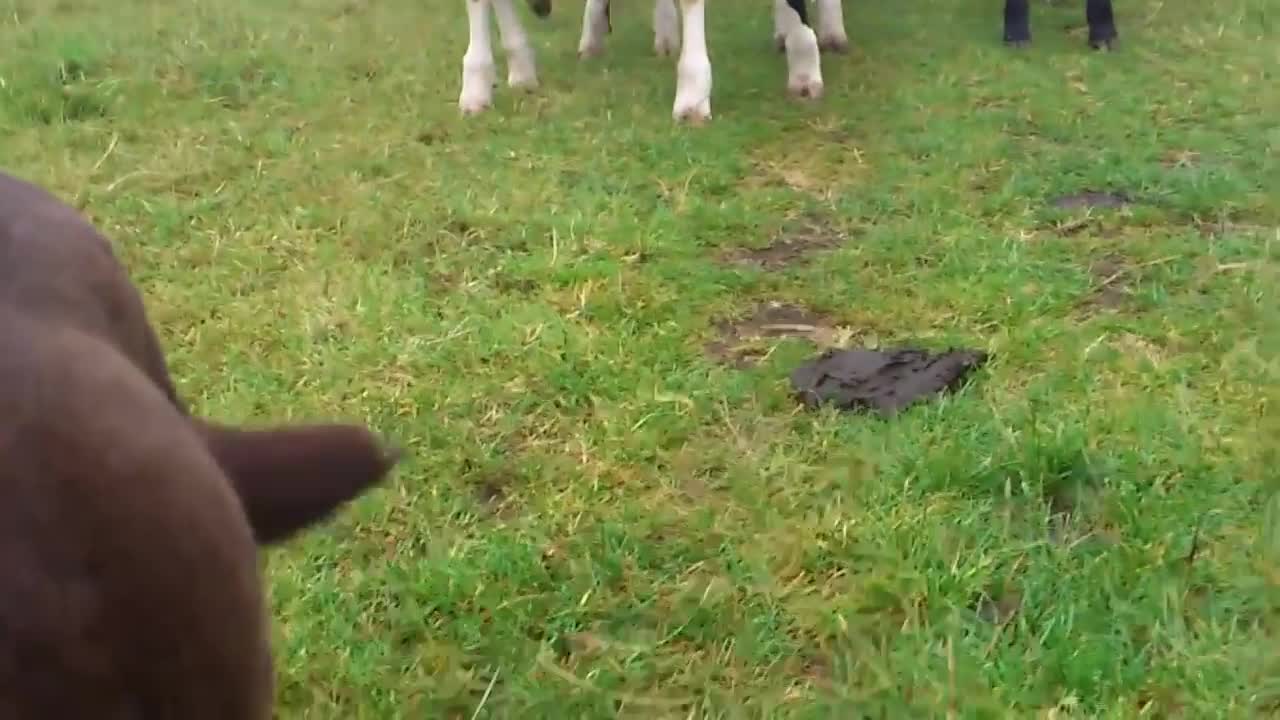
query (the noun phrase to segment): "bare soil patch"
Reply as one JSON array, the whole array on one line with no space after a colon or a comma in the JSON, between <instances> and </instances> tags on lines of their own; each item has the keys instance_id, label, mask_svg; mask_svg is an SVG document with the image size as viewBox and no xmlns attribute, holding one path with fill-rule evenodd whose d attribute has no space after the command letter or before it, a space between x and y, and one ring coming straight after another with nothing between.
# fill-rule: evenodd
<instances>
[{"instance_id":1,"label":"bare soil patch","mask_svg":"<svg viewBox=\"0 0 1280 720\"><path fill-rule=\"evenodd\" d=\"M1004 625L1013 619L1022 608L1023 598L1022 592L1015 587L1007 587L996 590L994 594L983 593L978 600L974 609L978 616L984 621L994 625Z\"/></svg>"},{"instance_id":2,"label":"bare soil patch","mask_svg":"<svg viewBox=\"0 0 1280 720\"><path fill-rule=\"evenodd\" d=\"M1094 280L1094 289L1083 302L1085 309L1102 310L1119 310L1127 305L1132 295L1132 289L1129 283L1132 279L1134 268L1126 259L1117 255L1108 255L1090 263L1089 271Z\"/></svg>"},{"instance_id":3,"label":"bare soil patch","mask_svg":"<svg viewBox=\"0 0 1280 720\"><path fill-rule=\"evenodd\" d=\"M800 338L808 340L821 347L837 346L848 334L848 330L842 330L830 316L796 305L778 302L766 302L756 306L742 316L715 321L716 337L705 346L707 355L718 362L743 369L757 365L773 349L768 341L783 338Z\"/></svg>"},{"instance_id":4,"label":"bare soil patch","mask_svg":"<svg viewBox=\"0 0 1280 720\"><path fill-rule=\"evenodd\" d=\"M1069 194L1057 197L1049 201L1052 207L1062 210L1100 209L1116 209L1128 206L1134 202L1133 198L1126 193L1107 191L1086 190L1081 192Z\"/></svg>"},{"instance_id":5,"label":"bare soil patch","mask_svg":"<svg viewBox=\"0 0 1280 720\"><path fill-rule=\"evenodd\" d=\"M769 245L759 248L736 248L722 254L722 261L741 266L757 267L769 271L778 271L804 263L814 254L841 246L847 239L846 234L826 218L811 213L787 222Z\"/></svg>"},{"instance_id":6,"label":"bare soil patch","mask_svg":"<svg viewBox=\"0 0 1280 720\"><path fill-rule=\"evenodd\" d=\"M477 502L484 510L497 517L505 519L514 514L515 504L510 494L519 481L516 474L506 470L495 470L478 473L467 481Z\"/></svg>"}]
</instances>

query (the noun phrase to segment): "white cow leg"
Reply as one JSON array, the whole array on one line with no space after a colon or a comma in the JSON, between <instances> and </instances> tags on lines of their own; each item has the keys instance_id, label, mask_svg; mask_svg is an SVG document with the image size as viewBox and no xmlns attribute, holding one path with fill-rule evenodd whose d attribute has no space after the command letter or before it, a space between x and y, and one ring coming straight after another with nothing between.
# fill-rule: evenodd
<instances>
[{"instance_id":1,"label":"white cow leg","mask_svg":"<svg viewBox=\"0 0 1280 720\"><path fill-rule=\"evenodd\" d=\"M583 26L579 49L579 58L584 58L598 56L604 49L605 36L609 33L610 28L609 11L609 0L586 0L583 18Z\"/></svg>"},{"instance_id":2,"label":"white cow leg","mask_svg":"<svg viewBox=\"0 0 1280 720\"><path fill-rule=\"evenodd\" d=\"M524 89L532 89L538 87L538 81L533 50L526 33L512 4L512 0L490 0L493 5L498 27L507 56L508 68L508 85L513 88Z\"/></svg>"},{"instance_id":3,"label":"white cow leg","mask_svg":"<svg viewBox=\"0 0 1280 720\"><path fill-rule=\"evenodd\" d=\"M788 92L796 98L815 99L821 97L824 87L821 70L820 51L816 33L801 21L799 15L788 6L785 13L781 13L780 19L783 25L788 71Z\"/></svg>"},{"instance_id":4,"label":"white cow leg","mask_svg":"<svg viewBox=\"0 0 1280 720\"><path fill-rule=\"evenodd\" d=\"M675 0L655 0L653 21L654 29L654 48L657 55L665 57L676 54L680 47L680 28L679 15Z\"/></svg>"},{"instance_id":5,"label":"white cow leg","mask_svg":"<svg viewBox=\"0 0 1280 720\"><path fill-rule=\"evenodd\" d=\"M698 123L711 119L712 68L707 50L705 32L705 0L681 0L683 34L681 54L677 66L677 90L672 114L676 120Z\"/></svg>"},{"instance_id":6,"label":"white cow leg","mask_svg":"<svg viewBox=\"0 0 1280 720\"><path fill-rule=\"evenodd\" d=\"M470 115L483 111L491 105L496 75L489 25L489 0L466 0L469 31L469 43L463 58L462 87L459 99L459 106L463 114Z\"/></svg>"},{"instance_id":7,"label":"white cow leg","mask_svg":"<svg viewBox=\"0 0 1280 720\"><path fill-rule=\"evenodd\" d=\"M817 34L819 46L822 50L845 53L849 48L849 42L844 23L842 9L842 0L818 0Z\"/></svg>"},{"instance_id":8,"label":"white cow leg","mask_svg":"<svg viewBox=\"0 0 1280 720\"><path fill-rule=\"evenodd\" d=\"M784 52L786 48L786 37L790 16L795 13L789 6L785 0L774 0L774 42L776 47L779 52Z\"/></svg>"}]
</instances>

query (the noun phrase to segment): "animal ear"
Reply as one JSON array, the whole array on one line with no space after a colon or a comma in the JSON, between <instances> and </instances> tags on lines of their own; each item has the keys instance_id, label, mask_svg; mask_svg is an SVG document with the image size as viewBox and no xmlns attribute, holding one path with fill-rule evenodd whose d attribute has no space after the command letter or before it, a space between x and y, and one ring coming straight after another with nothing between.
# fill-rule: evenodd
<instances>
[{"instance_id":1,"label":"animal ear","mask_svg":"<svg viewBox=\"0 0 1280 720\"><path fill-rule=\"evenodd\" d=\"M308 425L253 430L232 428L193 418L196 429L238 494L259 545L278 544L301 530L324 520L340 506L382 481L404 454L398 447L384 445L371 433L361 426L340 424Z\"/></svg>"}]
</instances>

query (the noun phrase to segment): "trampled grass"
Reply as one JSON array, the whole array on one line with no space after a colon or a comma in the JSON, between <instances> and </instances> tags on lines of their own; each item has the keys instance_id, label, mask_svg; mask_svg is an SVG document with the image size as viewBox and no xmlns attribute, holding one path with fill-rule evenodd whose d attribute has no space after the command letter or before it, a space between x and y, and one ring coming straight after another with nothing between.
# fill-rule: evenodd
<instances>
[{"instance_id":1,"label":"trampled grass","mask_svg":"<svg viewBox=\"0 0 1280 720\"><path fill-rule=\"evenodd\" d=\"M499 89L494 113L464 122L455 107L466 20L457 0L245 0L93 3L0 0L0 165L72 199L112 236L145 292L182 390L203 414L244 422L340 416L363 418L413 450L393 482L327 525L268 555L282 718L1263 717L1280 711L1280 545L1277 276L1280 247L1280 48L1270 1L1119 1L1120 50L1087 51L1076 2L1036 7L1034 47L1018 53L1000 47L998 2L847 3L852 55L826 57L827 98L810 106L787 101L764 0L711 3L715 121L700 130L672 125L673 64L651 56L648 2L616 2L607 55L585 64L575 58L581 4L561 2L549 22L525 18L538 49L543 88L530 96ZM966 345L993 354L966 389L890 420L800 409L786 386L790 368L815 353L813 339L860 344ZM709 354L721 327L769 300L797 305L825 325L807 338L731 339ZM751 265L751 251L799 231L827 246L798 259ZM1085 190L1127 192L1136 203L1107 211L1054 210L1053 198Z\"/></svg>"}]
</instances>

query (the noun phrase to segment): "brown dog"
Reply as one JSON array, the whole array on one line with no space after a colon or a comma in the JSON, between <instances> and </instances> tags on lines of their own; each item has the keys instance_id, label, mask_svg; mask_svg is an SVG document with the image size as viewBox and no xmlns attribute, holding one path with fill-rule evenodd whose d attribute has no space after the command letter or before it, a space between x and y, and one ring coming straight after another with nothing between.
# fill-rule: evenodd
<instances>
[{"instance_id":1,"label":"brown dog","mask_svg":"<svg viewBox=\"0 0 1280 720\"><path fill-rule=\"evenodd\" d=\"M273 685L268 629L257 564L257 545L277 542L318 521L384 478L400 457L363 427L333 424L262 430L237 430L190 416L177 395L139 294L105 239L79 213L39 188L0 172L0 719L43 718L265 720L271 716Z\"/></svg>"}]
</instances>

